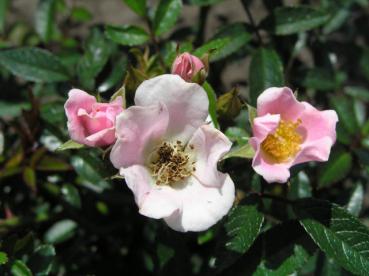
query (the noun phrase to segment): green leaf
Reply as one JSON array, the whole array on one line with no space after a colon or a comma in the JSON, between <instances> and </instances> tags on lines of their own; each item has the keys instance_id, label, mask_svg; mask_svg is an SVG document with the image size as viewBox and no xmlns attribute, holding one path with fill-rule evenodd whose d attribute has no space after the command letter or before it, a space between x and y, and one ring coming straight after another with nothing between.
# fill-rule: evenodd
<instances>
[{"instance_id":1,"label":"green leaf","mask_svg":"<svg viewBox=\"0 0 369 276\"><path fill-rule=\"evenodd\" d=\"M257 116L257 109L255 107L248 105L247 104L248 115L248 119L251 127L253 126L253 122L254 120Z\"/></svg>"},{"instance_id":2,"label":"green leaf","mask_svg":"<svg viewBox=\"0 0 369 276\"><path fill-rule=\"evenodd\" d=\"M369 80L369 47L363 49L360 59L360 67L362 75L368 80Z\"/></svg>"},{"instance_id":3,"label":"green leaf","mask_svg":"<svg viewBox=\"0 0 369 276\"><path fill-rule=\"evenodd\" d=\"M226 245L227 249L241 254L245 253L252 244L260 232L261 228L264 218L262 214L258 210L258 205L251 200L244 205L239 205L232 209L228 216L227 220L225 224L225 228L229 239Z\"/></svg>"},{"instance_id":4,"label":"green leaf","mask_svg":"<svg viewBox=\"0 0 369 276\"><path fill-rule=\"evenodd\" d=\"M240 147L237 147L233 149L225 155L222 159L223 160L230 158L238 157L239 158L251 159L254 157L255 153L254 149L253 148L250 144L246 144Z\"/></svg>"},{"instance_id":5,"label":"green leaf","mask_svg":"<svg viewBox=\"0 0 369 276\"><path fill-rule=\"evenodd\" d=\"M342 7L342 8L337 9L334 14L325 25L323 29L323 33L326 34L328 34L337 30L345 24L350 15L350 11L349 8Z\"/></svg>"},{"instance_id":6,"label":"green leaf","mask_svg":"<svg viewBox=\"0 0 369 276\"><path fill-rule=\"evenodd\" d=\"M252 36L247 30L245 24L241 23L234 23L225 26L218 31L213 38L213 40L224 38L227 38L227 43L217 51L210 55L210 61L216 61L224 58L236 52L246 45L250 41Z\"/></svg>"},{"instance_id":7,"label":"green leaf","mask_svg":"<svg viewBox=\"0 0 369 276\"><path fill-rule=\"evenodd\" d=\"M106 39L102 32L95 27L91 32L86 42L84 47L85 51L83 55L78 64L77 69L79 79L83 87L89 90L93 90L95 85L95 78L102 70L108 61L110 56L114 49L114 45Z\"/></svg>"},{"instance_id":8,"label":"green leaf","mask_svg":"<svg viewBox=\"0 0 369 276\"><path fill-rule=\"evenodd\" d=\"M340 79L340 75L338 73L337 75L333 72L329 70L322 68L314 68L307 71L306 74L303 79L302 84L305 87L318 90L325 91L334 90L340 86L342 82L342 79Z\"/></svg>"},{"instance_id":9,"label":"green leaf","mask_svg":"<svg viewBox=\"0 0 369 276\"><path fill-rule=\"evenodd\" d=\"M145 43L149 40L149 35L145 30L140 27L128 25L118 26L107 25L105 29L105 34L108 38L117 43L123 45L132 46L141 45Z\"/></svg>"},{"instance_id":10,"label":"green leaf","mask_svg":"<svg viewBox=\"0 0 369 276\"><path fill-rule=\"evenodd\" d=\"M100 192L110 187L110 184L104 179L109 176L106 173L106 168L102 167L101 160L80 152L79 151L80 156L73 156L71 159L71 163L74 168L82 180L82 183L90 188L95 190L96 192Z\"/></svg>"},{"instance_id":11,"label":"green leaf","mask_svg":"<svg viewBox=\"0 0 369 276\"><path fill-rule=\"evenodd\" d=\"M61 145L55 150L57 151L61 151L73 149L79 149L85 147L85 146L76 142L72 140L68 140L68 141Z\"/></svg>"},{"instance_id":12,"label":"green leaf","mask_svg":"<svg viewBox=\"0 0 369 276\"><path fill-rule=\"evenodd\" d=\"M126 56L124 55L117 59L116 59L113 65L111 72L105 80L99 85L98 89L97 89L99 93L103 93L108 91L108 90L113 88L122 83L126 74L128 64L128 60Z\"/></svg>"},{"instance_id":13,"label":"green leaf","mask_svg":"<svg viewBox=\"0 0 369 276\"><path fill-rule=\"evenodd\" d=\"M69 78L68 74L58 57L47 51L38 48L28 47L20 48L0 51L0 64L10 71L14 74L27 80L37 82L50 82L67 81Z\"/></svg>"},{"instance_id":14,"label":"green leaf","mask_svg":"<svg viewBox=\"0 0 369 276\"><path fill-rule=\"evenodd\" d=\"M338 264L354 274L365 275L369 274L369 229L365 226L356 218L345 210L337 205L322 200L310 199L301 200L295 204L294 209L302 225L315 242L329 257L334 259Z\"/></svg>"},{"instance_id":15,"label":"green leaf","mask_svg":"<svg viewBox=\"0 0 369 276\"><path fill-rule=\"evenodd\" d=\"M30 258L29 263L28 261L31 270L34 273L38 276L44 276L48 275L51 271L55 255L56 255L54 247L51 245L40 245L35 251Z\"/></svg>"},{"instance_id":16,"label":"green leaf","mask_svg":"<svg viewBox=\"0 0 369 276\"><path fill-rule=\"evenodd\" d=\"M346 208L348 212L355 216L358 216L360 212L363 205L364 195L364 189L362 184L358 183L355 187L352 193Z\"/></svg>"},{"instance_id":17,"label":"green leaf","mask_svg":"<svg viewBox=\"0 0 369 276\"><path fill-rule=\"evenodd\" d=\"M23 179L27 185L32 191L36 191L37 187L36 186L36 176L35 171L34 169L30 167L26 167L23 171Z\"/></svg>"},{"instance_id":18,"label":"green leaf","mask_svg":"<svg viewBox=\"0 0 369 276\"><path fill-rule=\"evenodd\" d=\"M248 143L249 135L244 128L234 127L228 127L225 133L228 138L233 142L238 142L236 143L240 146L242 146Z\"/></svg>"},{"instance_id":19,"label":"green leaf","mask_svg":"<svg viewBox=\"0 0 369 276\"><path fill-rule=\"evenodd\" d=\"M12 265L11 270L11 272L13 276L31 276L33 275L31 271L24 262L20 260L16 260Z\"/></svg>"},{"instance_id":20,"label":"green leaf","mask_svg":"<svg viewBox=\"0 0 369 276\"><path fill-rule=\"evenodd\" d=\"M223 48L227 45L230 40L230 38L228 37L224 37L222 38L214 39L207 42L200 47L196 49L193 53L196 56L201 58L204 54L211 53L211 55L215 55L219 52L220 52L222 48Z\"/></svg>"},{"instance_id":21,"label":"green leaf","mask_svg":"<svg viewBox=\"0 0 369 276\"><path fill-rule=\"evenodd\" d=\"M77 188L70 184L64 184L61 190L64 200L72 206L76 208L81 208L81 201L78 190Z\"/></svg>"},{"instance_id":22,"label":"green leaf","mask_svg":"<svg viewBox=\"0 0 369 276\"><path fill-rule=\"evenodd\" d=\"M157 35L158 36L170 30L175 24L181 12L182 6L182 1L180 0L160 0L159 4L155 13L154 24L153 28L156 36Z\"/></svg>"},{"instance_id":23,"label":"green leaf","mask_svg":"<svg viewBox=\"0 0 369 276\"><path fill-rule=\"evenodd\" d=\"M58 171L62 172L63 171L67 171L71 169L71 166L65 161L56 157L45 155L36 166L36 169L40 171Z\"/></svg>"},{"instance_id":24,"label":"green leaf","mask_svg":"<svg viewBox=\"0 0 369 276\"><path fill-rule=\"evenodd\" d=\"M0 265L3 265L7 263L8 261L8 257L6 253L1 251L0 252Z\"/></svg>"},{"instance_id":25,"label":"green leaf","mask_svg":"<svg viewBox=\"0 0 369 276\"><path fill-rule=\"evenodd\" d=\"M44 236L44 240L49 243L54 244L56 244L61 243L73 237L77 228L77 224L73 221L68 219L63 220L59 221L50 227L46 232Z\"/></svg>"},{"instance_id":26,"label":"green leaf","mask_svg":"<svg viewBox=\"0 0 369 276\"><path fill-rule=\"evenodd\" d=\"M216 128L219 128L219 124L217 118L217 114L216 105L217 101L216 94L212 87L209 83L205 81L203 85L204 90L206 91L208 96L209 102L209 112L211 119L213 123Z\"/></svg>"},{"instance_id":27,"label":"green leaf","mask_svg":"<svg viewBox=\"0 0 369 276\"><path fill-rule=\"evenodd\" d=\"M290 182L291 183L289 189L288 194L288 198L292 200L298 199L301 198L307 198L312 196L312 190L309 179L306 173L302 171L300 172L299 172L297 176L292 178Z\"/></svg>"},{"instance_id":28,"label":"green leaf","mask_svg":"<svg viewBox=\"0 0 369 276\"><path fill-rule=\"evenodd\" d=\"M308 253L303 247L299 245L295 245L293 249L293 254L287 257L278 267L273 269L268 269L270 268L266 267L265 263L263 262L259 265L253 276L269 276L290 275L294 275L307 261L309 257Z\"/></svg>"},{"instance_id":29,"label":"green leaf","mask_svg":"<svg viewBox=\"0 0 369 276\"><path fill-rule=\"evenodd\" d=\"M0 0L0 33L2 33L4 32L5 24L6 15L9 5L9 0Z\"/></svg>"},{"instance_id":30,"label":"green leaf","mask_svg":"<svg viewBox=\"0 0 369 276\"><path fill-rule=\"evenodd\" d=\"M358 124L355 113L354 112L354 104L352 99L345 97L339 96L335 96L337 97L331 97L330 102L334 109L338 114L339 120L339 125L341 125L349 134L353 135L357 135L357 134L360 130L359 124Z\"/></svg>"},{"instance_id":31,"label":"green leaf","mask_svg":"<svg viewBox=\"0 0 369 276\"><path fill-rule=\"evenodd\" d=\"M190 0L190 4L194 5L203 6L209 5L213 5L217 3L224 1L222 0Z\"/></svg>"},{"instance_id":32,"label":"green leaf","mask_svg":"<svg viewBox=\"0 0 369 276\"><path fill-rule=\"evenodd\" d=\"M319 175L318 188L323 188L328 187L333 184L341 180L346 177L346 175L350 172L352 165L352 157L350 153L342 152L331 156L329 161L322 167Z\"/></svg>"},{"instance_id":33,"label":"green leaf","mask_svg":"<svg viewBox=\"0 0 369 276\"><path fill-rule=\"evenodd\" d=\"M140 16L145 17L146 15L146 11L147 7L146 6L146 0L123 0L126 4L128 6L137 14Z\"/></svg>"},{"instance_id":34,"label":"green leaf","mask_svg":"<svg viewBox=\"0 0 369 276\"><path fill-rule=\"evenodd\" d=\"M318 27L322 25L328 21L330 17L329 13L322 10L318 10L307 6L297 6L293 7L278 7L274 10L272 15L268 17L262 22L262 26L277 35L288 35L310 30Z\"/></svg>"},{"instance_id":35,"label":"green leaf","mask_svg":"<svg viewBox=\"0 0 369 276\"><path fill-rule=\"evenodd\" d=\"M74 21L81 22L85 22L91 20L93 17L89 10L84 7L73 7L71 12L71 16Z\"/></svg>"},{"instance_id":36,"label":"green leaf","mask_svg":"<svg viewBox=\"0 0 369 276\"><path fill-rule=\"evenodd\" d=\"M22 110L30 110L31 106L31 104L27 102L20 102L16 103L14 102L10 102L0 101L0 117L5 117L11 118L19 116L22 112Z\"/></svg>"},{"instance_id":37,"label":"green leaf","mask_svg":"<svg viewBox=\"0 0 369 276\"><path fill-rule=\"evenodd\" d=\"M172 248L165 245L161 243L159 243L157 247L157 257L158 255L160 269L164 269L162 268L173 258L175 254L175 250Z\"/></svg>"},{"instance_id":38,"label":"green leaf","mask_svg":"<svg viewBox=\"0 0 369 276\"><path fill-rule=\"evenodd\" d=\"M55 0L39 0L36 13L35 16L35 28L37 32L43 41L47 42L52 38L53 32L55 28L55 22L54 24L56 8L57 1Z\"/></svg>"},{"instance_id":39,"label":"green leaf","mask_svg":"<svg viewBox=\"0 0 369 276\"><path fill-rule=\"evenodd\" d=\"M276 86L277 87L283 86L284 82L283 70L283 66L281 61L277 53L272 49L260 48L253 53L250 66L249 81L250 97L252 105L255 105L257 97L267 88Z\"/></svg>"},{"instance_id":40,"label":"green leaf","mask_svg":"<svg viewBox=\"0 0 369 276\"><path fill-rule=\"evenodd\" d=\"M346 86L344 90L346 94L351 96L356 99L360 100L364 102L369 102L369 90L365 89L367 88L360 87L348 86L347 88Z\"/></svg>"}]
</instances>

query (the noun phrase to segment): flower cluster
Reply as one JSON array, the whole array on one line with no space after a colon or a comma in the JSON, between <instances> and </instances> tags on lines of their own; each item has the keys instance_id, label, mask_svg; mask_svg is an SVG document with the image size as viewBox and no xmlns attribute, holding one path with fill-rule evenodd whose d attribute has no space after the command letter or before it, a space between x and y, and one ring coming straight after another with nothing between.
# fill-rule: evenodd
<instances>
[{"instance_id":1,"label":"flower cluster","mask_svg":"<svg viewBox=\"0 0 369 276\"><path fill-rule=\"evenodd\" d=\"M195 83L199 76L206 77L206 65L197 57L184 53L176 58L172 67L172 74L164 74L145 81L136 90L133 106L124 109L122 96L109 103L98 103L94 97L80 90L72 89L64 108L68 119L68 129L72 140L88 146L99 147L113 145L110 154L110 161L124 178L127 185L132 191L140 214L157 219L163 219L173 229L179 231L202 231L208 229L226 215L232 206L235 198L235 189L233 181L228 174L218 171L217 164L230 149L232 144L228 138L208 121L209 114L208 110L209 104L207 94L200 84ZM286 182L290 176L289 169L293 165L309 161L327 161L330 150L335 141L335 126L337 122L337 115L333 110L319 111L306 102L298 102L289 88L269 88L260 95L257 102L257 115L253 122L253 136L249 142L256 152L251 165L268 182Z\"/></svg>"}]
</instances>

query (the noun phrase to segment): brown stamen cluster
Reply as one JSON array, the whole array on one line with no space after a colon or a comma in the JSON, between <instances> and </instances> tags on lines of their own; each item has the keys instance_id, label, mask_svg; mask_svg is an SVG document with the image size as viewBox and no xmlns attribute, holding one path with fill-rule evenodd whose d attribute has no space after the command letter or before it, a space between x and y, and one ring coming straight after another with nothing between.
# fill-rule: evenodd
<instances>
[{"instance_id":1,"label":"brown stamen cluster","mask_svg":"<svg viewBox=\"0 0 369 276\"><path fill-rule=\"evenodd\" d=\"M180 181L190 176L195 169L194 162L191 162L189 154L185 152L185 147L181 141L176 141L174 144L166 142L162 143L153 154L149 166L156 181L156 185L169 185L171 186ZM190 145L190 148L194 147Z\"/></svg>"}]
</instances>

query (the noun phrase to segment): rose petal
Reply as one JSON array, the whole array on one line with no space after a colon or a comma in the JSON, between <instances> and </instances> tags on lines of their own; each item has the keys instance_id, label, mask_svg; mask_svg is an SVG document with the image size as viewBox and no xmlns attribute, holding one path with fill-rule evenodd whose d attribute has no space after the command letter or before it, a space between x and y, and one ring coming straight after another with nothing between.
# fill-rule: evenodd
<instances>
[{"instance_id":1,"label":"rose petal","mask_svg":"<svg viewBox=\"0 0 369 276\"><path fill-rule=\"evenodd\" d=\"M115 135L115 129L113 126L112 128L104 129L95 133L91 135L86 137L85 140L90 146L101 146L113 144L116 138Z\"/></svg>"},{"instance_id":2,"label":"rose petal","mask_svg":"<svg viewBox=\"0 0 369 276\"><path fill-rule=\"evenodd\" d=\"M278 88L276 87L266 89L258 98L257 101L257 112L258 116L263 116L269 113L272 114L280 114L283 120L296 121L305 108L304 104L298 102L293 93L292 90L287 87Z\"/></svg>"},{"instance_id":3,"label":"rose petal","mask_svg":"<svg viewBox=\"0 0 369 276\"><path fill-rule=\"evenodd\" d=\"M227 174L224 183L220 188L210 187L205 187L194 178L190 178L187 184L181 189L176 191L182 203L182 209L175 212L170 216L165 219L166 223L174 230L183 232L190 231L204 231L218 222L222 217L228 213L233 204L235 196L235 190L233 181Z\"/></svg>"},{"instance_id":4,"label":"rose petal","mask_svg":"<svg viewBox=\"0 0 369 276\"><path fill-rule=\"evenodd\" d=\"M168 109L169 115L169 121L167 137L175 140L179 140L183 142L187 142L197 128L203 124L208 115L208 106L209 104L207 95L203 88L197 84L193 83L188 83L180 77L176 75L166 74L167 75L162 75L143 82L137 89L135 97L135 103L140 106L148 106L160 102L164 103Z\"/></svg>"},{"instance_id":5,"label":"rose petal","mask_svg":"<svg viewBox=\"0 0 369 276\"><path fill-rule=\"evenodd\" d=\"M192 146L194 147L192 151L196 157L196 171L193 173L196 177L203 185L215 187L220 187L224 182L226 175L222 173L217 170L217 164L221 157L225 155L230 149L232 144L230 140L220 131L208 125L204 125L197 130L189 142L187 147Z\"/></svg>"},{"instance_id":6,"label":"rose petal","mask_svg":"<svg viewBox=\"0 0 369 276\"><path fill-rule=\"evenodd\" d=\"M260 117L258 117L254 118L253 125L253 134L256 139L261 143L267 136L268 135L274 133L278 126L280 121L280 115L278 114L273 115L269 114L267 114Z\"/></svg>"},{"instance_id":7,"label":"rose petal","mask_svg":"<svg viewBox=\"0 0 369 276\"><path fill-rule=\"evenodd\" d=\"M168 111L164 105L158 102L156 105L146 106L147 107L137 106L133 106L123 111L116 119L116 130L117 140L113 147L110 155L110 159L113 165L117 168L126 167L137 164L145 164L145 155L147 154L146 150L152 148L153 144L157 143L166 132L168 125Z\"/></svg>"}]
</instances>

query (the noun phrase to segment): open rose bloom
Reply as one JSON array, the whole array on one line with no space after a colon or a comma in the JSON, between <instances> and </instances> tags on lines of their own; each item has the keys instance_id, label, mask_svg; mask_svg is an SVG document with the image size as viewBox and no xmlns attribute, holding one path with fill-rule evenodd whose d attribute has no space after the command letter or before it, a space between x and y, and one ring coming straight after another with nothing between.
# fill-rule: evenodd
<instances>
[{"instance_id":1,"label":"open rose bloom","mask_svg":"<svg viewBox=\"0 0 369 276\"><path fill-rule=\"evenodd\" d=\"M234 201L235 191L233 182L228 174L221 173L217 169L217 163L222 156L229 151L231 144L227 137L218 130L206 124L205 120L208 115L208 98L202 87L194 83L188 83L176 75L162 75L146 81L137 88L135 99L135 105L125 110L117 117L116 131L117 140L111 152L110 158L113 164L125 178L127 184L134 194L136 202L142 215L157 219L163 218L170 227L178 231L201 231L207 229L221 219L230 209Z\"/></svg>"},{"instance_id":2,"label":"open rose bloom","mask_svg":"<svg viewBox=\"0 0 369 276\"><path fill-rule=\"evenodd\" d=\"M328 161L331 148L336 139L336 124L338 120L336 112L332 110L319 111L308 103L297 101L292 91L286 87L281 88L270 88L264 91L257 99L257 116L253 122L253 136L250 140L250 143L256 152L252 164L255 171L262 176L268 182L286 182L290 176L289 168L294 165L309 161Z\"/></svg>"},{"instance_id":3,"label":"open rose bloom","mask_svg":"<svg viewBox=\"0 0 369 276\"><path fill-rule=\"evenodd\" d=\"M71 139L79 143L94 147L105 146L113 144L116 140L115 133L115 120L117 115L123 111L122 103L123 101L122 97L118 97L113 102L107 103L98 103L95 97L79 89L72 89L69 93L69 97L64 106L68 121L68 129Z\"/></svg>"}]
</instances>

